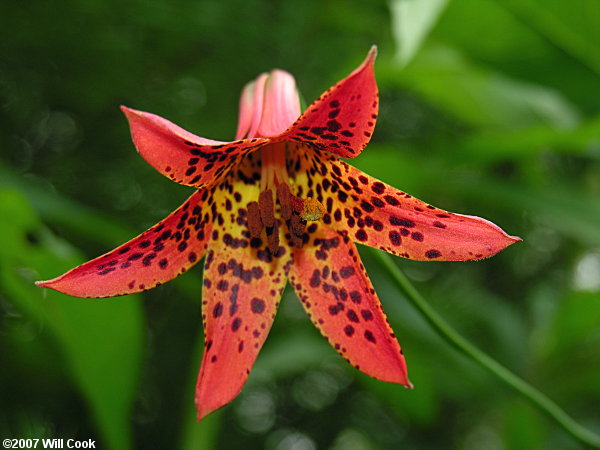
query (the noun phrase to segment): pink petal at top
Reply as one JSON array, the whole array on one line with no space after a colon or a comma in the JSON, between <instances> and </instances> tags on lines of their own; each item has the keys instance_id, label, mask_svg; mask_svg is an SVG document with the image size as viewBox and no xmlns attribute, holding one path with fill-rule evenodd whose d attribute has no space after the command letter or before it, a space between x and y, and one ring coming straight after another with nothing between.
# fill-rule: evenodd
<instances>
[{"instance_id":1,"label":"pink petal at top","mask_svg":"<svg viewBox=\"0 0 600 450\"><path fill-rule=\"evenodd\" d=\"M269 137L276 136L282 133L299 117L301 112L299 98L294 77L290 74L284 71L275 69L271 72L266 82L264 103L261 120L255 135L251 135L248 137Z\"/></svg>"},{"instance_id":2,"label":"pink petal at top","mask_svg":"<svg viewBox=\"0 0 600 450\"><path fill-rule=\"evenodd\" d=\"M243 139L254 134L259 125L263 109L265 84L269 75L263 72L257 79L247 83L242 92L240 99L238 125L236 135L236 139Z\"/></svg>"}]
</instances>

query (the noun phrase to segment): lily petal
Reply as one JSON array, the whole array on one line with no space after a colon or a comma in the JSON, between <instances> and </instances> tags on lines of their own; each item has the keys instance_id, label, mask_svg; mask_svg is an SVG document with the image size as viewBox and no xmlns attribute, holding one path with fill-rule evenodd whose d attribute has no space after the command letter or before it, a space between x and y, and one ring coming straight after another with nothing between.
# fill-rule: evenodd
<instances>
[{"instance_id":1,"label":"lily petal","mask_svg":"<svg viewBox=\"0 0 600 450\"><path fill-rule=\"evenodd\" d=\"M264 88L269 74L263 73L256 79L246 84L242 91L240 99L238 125L236 133L236 140L243 139L249 136L252 136L258 127L262 114L264 99Z\"/></svg>"},{"instance_id":2,"label":"lily petal","mask_svg":"<svg viewBox=\"0 0 600 450\"><path fill-rule=\"evenodd\" d=\"M307 109L293 125L276 139L302 142L308 146L326 150L336 155L346 158L353 158L359 155L369 142L374 129L378 111L378 90L375 79L373 66L378 51L374 45L363 63L347 77L332 87L324 93L314 102Z\"/></svg>"},{"instance_id":3,"label":"lily petal","mask_svg":"<svg viewBox=\"0 0 600 450\"><path fill-rule=\"evenodd\" d=\"M123 106L121 107L129 122L133 141L140 155L159 172L178 183L199 188L208 187L216 184L220 180L245 156L258 149L269 141L265 139L251 139L228 142L215 141L195 136L169 121L153 114L135 110Z\"/></svg>"},{"instance_id":4,"label":"lily petal","mask_svg":"<svg viewBox=\"0 0 600 450\"><path fill-rule=\"evenodd\" d=\"M348 238L322 224L315 223L308 226L309 242L302 250L294 249L294 262L290 271L290 281L313 323L337 351L356 368L373 377L384 381L398 383L411 388L407 375L406 363L400 347L389 325L381 305L365 270L355 246Z\"/></svg>"},{"instance_id":5,"label":"lily petal","mask_svg":"<svg viewBox=\"0 0 600 450\"><path fill-rule=\"evenodd\" d=\"M36 282L39 286L50 288L69 295L85 298L100 298L130 294L150 289L174 278L196 264L204 255L211 227L205 201L209 193L205 190L195 192L185 203L163 220L145 232L130 241L99 257L75 268L52 280Z\"/></svg>"},{"instance_id":6,"label":"lily petal","mask_svg":"<svg viewBox=\"0 0 600 450\"><path fill-rule=\"evenodd\" d=\"M294 77L287 72L280 70L273 70L266 81L264 105L260 124L256 132L256 136L264 137L275 136L285 131L300 115L301 111L300 106L300 102ZM255 137L252 133L249 137Z\"/></svg>"},{"instance_id":7,"label":"lily petal","mask_svg":"<svg viewBox=\"0 0 600 450\"><path fill-rule=\"evenodd\" d=\"M500 227L482 218L453 213L434 207L392 187L333 157L317 152L297 151L301 166L297 183L304 186L312 186L310 191L303 195L314 196L327 207L323 222L348 235L353 241L389 252L395 255L415 260L460 261L478 260L492 256L521 239L507 234Z\"/></svg>"},{"instance_id":8,"label":"lily petal","mask_svg":"<svg viewBox=\"0 0 600 450\"><path fill-rule=\"evenodd\" d=\"M276 257L268 250L266 239L250 238L248 233L246 203L258 199L258 183L250 181L254 178L245 163L243 169L248 185L232 177L224 182L215 193L219 214L216 219L205 263L202 302L203 319L205 331L205 348L197 384L195 401L198 413L198 420L231 401L241 390L271 327L287 278L291 257L290 250L280 246ZM280 232L280 242L284 242L282 233L283 227L279 227ZM226 187L230 181L232 189Z\"/></svg>"}]
</instances>

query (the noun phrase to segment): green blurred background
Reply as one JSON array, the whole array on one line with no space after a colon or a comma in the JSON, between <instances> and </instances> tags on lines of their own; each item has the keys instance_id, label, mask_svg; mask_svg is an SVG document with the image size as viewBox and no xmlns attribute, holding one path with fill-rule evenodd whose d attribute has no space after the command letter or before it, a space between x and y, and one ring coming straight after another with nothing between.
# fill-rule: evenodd
<instances>
[{"instance_id":1,"label":"green blurred background","mask_svg":"<svg viewBox=\"0 0 600 450\"><path fill-rule=\"evenodd\" d=\"M204 137L226 140L234 136L239 91L247 81L276 66L294 74L307 103L359 64L372 44L380 46L376 69L381 95L380 119L371 145L353 164L395 186L444 209L486 217L525 240L491 259L475 263L425 263L396 260L427 300L469 340L547 394L585 426L600 431L600 3L595 0L481 0L476 2L436 0L363 1L359 0L227 1L3 0L0 9L0 438L95 438L98 448L271 449L278 450L347 449L574 449L582 447L526 401L452 349L429 328L366 251L361 252L407 358L414 391L370 379L347 365L314 329L292 293L287 290L272 331L242 394L230 405L197 424L193 404L193 389L201 355L200 266L166 285L140 295L101 300L76 299L35 287L32 281L50 278L127 240L164 217L190 194L190 189L170 183L136 154L119 104L156 113Z\"/></svg>"}]
</instances>

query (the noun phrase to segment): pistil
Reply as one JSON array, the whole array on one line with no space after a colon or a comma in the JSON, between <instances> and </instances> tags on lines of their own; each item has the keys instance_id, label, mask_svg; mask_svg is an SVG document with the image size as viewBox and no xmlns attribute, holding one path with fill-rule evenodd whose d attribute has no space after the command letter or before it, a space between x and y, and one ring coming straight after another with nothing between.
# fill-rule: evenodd
<instances>
[{"instance_id":1,"label":"pistil","mask_svg":"<svg viewBox=\"0 0 600 450\"><path fill-rule=\"evenodd\" d=\"M262 192L268 189L275 189L279 183L286 182L289 178L286 166L286 143L282 142L269 145L260 150L261 154L262 174L261 172L260 190Z\"/></svg>"}]
</instances>

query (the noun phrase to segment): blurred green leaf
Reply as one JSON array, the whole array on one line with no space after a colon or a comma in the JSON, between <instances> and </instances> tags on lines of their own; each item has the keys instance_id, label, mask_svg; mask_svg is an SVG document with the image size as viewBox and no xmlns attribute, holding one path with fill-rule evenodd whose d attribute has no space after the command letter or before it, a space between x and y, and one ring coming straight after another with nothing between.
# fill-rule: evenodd
<instances>
[{"instance_id":1,"label":"blurred green leaf","mask_svg":"<svg viewBox=\"0 0 600 450\"><path fill-rule=\"evenodd\" d=\"M455 49L439 44L435 45L431 44L424 47L409 66L402 70L392 64L385 65L379 73L382 85L409 89L423 96L435 105L471 125L496 129L518 129L534 125L545 124L560 128L567 128L575 126L580 118L577 108L555 90L539 85L514 79L469 61Z\"/></svg>"},{"instance_id":2,"label":"blurred green leaf","mask_svg":"<svg viewBox=\"0 0 600 450\"><path fill-rule=\"evenodd\" d=\"M36 279L53 277L82 262L81 256L65 242L54 237L39 221L23 196L15 191L3 189L0 193L0 217L11 217L10 221L0 221L0 233L4 239L0 251L0 276L2 280L2 291L20 310L51 330L67 359L71 376L79 387L87 401L107 446L113 449L126 449L131 447L130 416L136 388L142 351L142 317L138 297L112 300L89 300L75 299L54 291L41 289L33 284Z\"/></svg>"},{"instance_id":3,"label":"blurred green leaf","mask_svg":"<svg viewBox=\"0 0 600 450\"><path fill-rule=\"evenodd\" d=\"M600 148L600 116L595 116L580 123L577 127L570 129L561 129L547 125L542 125L514 131L504 132L487 131L470 136L456 143L453 147L457 157L472 162L492 163L503 160L526 158L551 149L560 153L584 155L588 153L592 156L597 153Z\"/></svg>"},{"instance_id":4,"label":"blurred green leaf","mask_svg":"<svg viewBox=\"0 0 600 450\"><path fill-rule=\"evenodd\" d=\"M541 2L534 0L511 0L499 2L559 47L600 75L600 29L598 25L600 21L600 11L597 0L572 0L568 2L557 0L548 0Z\"/></svg>"},{"instance_id":5,"label":"blurred green leaf","mask_svg":"<svg viewBox=\"0 0 600 450\"><path fill-rule=\"evenodd\" d=\"M544 338L539 340L543 343L542 354L549 355L553 354L558 355L568 354L572 352L595 353L595 358L600 360L600 293L592 292L577 292L571 294L560 303L554 311L552 323L545 334Z\"/></svg>"},{"instance_id":6,"label":"blurred green leaf","mask_svg":"<svg viewBox=\"0 0 600 450\"><path fill-rule=\"evenodd\" d=\"M408 64L419 50L423 41L426 39L427 35L445 8L448 0L392 0L390 4L392 27L396 41L397 47L396 57L399 63L402 67Z\"/></svg>"},{"instance_id":7,"label":"blurred green leaf","mask_svg":"<svg viewBox=\"0 0 600 450\"><path fill-rule=\"evenodd\" d=\"M506 448L513 450L529 450L539 448L543 448L545 428L540 416L531 405L526 403L520 399L507 402L503 407L504 427L506 440L508 445Z\"/></svg>"},{"instance_id":8,"label":"blurred green leaf","mask_svg":"<svg viewBox=\"0 0 600 450\"><path fill-rule=\"evenodd\" d=\"M0 161L0 188L17 190L26 196L27 200L43 220L61 225L77 235L92 235L95 240L110 245L134 236L133 232L105 215L63 197L41 179L31 176L27 178L17 175L13 172Z\"/></svg>"}]
</instances>

